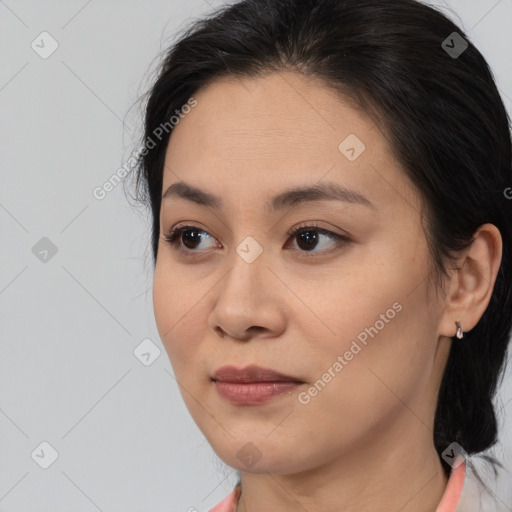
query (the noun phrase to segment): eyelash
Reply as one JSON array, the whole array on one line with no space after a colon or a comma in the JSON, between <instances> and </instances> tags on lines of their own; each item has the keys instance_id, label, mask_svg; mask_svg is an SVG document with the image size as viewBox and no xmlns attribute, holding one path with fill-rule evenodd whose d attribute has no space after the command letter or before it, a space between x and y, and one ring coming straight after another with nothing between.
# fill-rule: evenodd
<instances>
[{"instance_id":1,"label":"eyelash","mask_svg":"<svg viewBox=\"0 0 512 512\"><path fill-rule=\"evenodd\" d=\"M321 234L326 235L337 242L337 247L321 251L312 252L311 254L308 254L309 251L298 250L305 255L300 257L310 258L315 257L318 252L325 255L337 250L344 246L351 241L347 236L341 235L319 227L315 224L298 225L286 233L291 237L294 237L303 232L312 231L316 231ZM191 249L183 249L180 245L177 249L176 245L180 241L180 237L183 232L188 230L206 233L206 231L192 225L187 225L179 226L179 225L166 234L164 234L165 241L176 250L186 254L197 253L198 251Z\"/></svg>"}]
</instances>

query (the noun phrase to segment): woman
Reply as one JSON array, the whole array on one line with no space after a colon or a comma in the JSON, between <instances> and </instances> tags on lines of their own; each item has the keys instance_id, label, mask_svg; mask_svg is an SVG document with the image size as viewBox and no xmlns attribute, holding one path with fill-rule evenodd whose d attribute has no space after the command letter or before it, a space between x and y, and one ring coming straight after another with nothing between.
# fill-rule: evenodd
<instances>
[{"instance_id":1,"label":"woman","mask_svg":"<svg viewBox=\"0 0 512 512\"><path fill-rule=\"evenodd\" d=\"M152 251L155 264L153 297L156 322L189 412L219 457L240 472L240 483L213 511L362 511L441 512L483 510L484 491L472 495L473 461L469 459L497 442L497 423L492 401L504 365L512 318L512 205L509 192L512 182L509 120L485 59L457 26L436 10L413 0L242 0L194 23L168 52L149 94L137 186L152 210ZM499 506L511 506L487 492Z\"/></svg>"}]
</instances>

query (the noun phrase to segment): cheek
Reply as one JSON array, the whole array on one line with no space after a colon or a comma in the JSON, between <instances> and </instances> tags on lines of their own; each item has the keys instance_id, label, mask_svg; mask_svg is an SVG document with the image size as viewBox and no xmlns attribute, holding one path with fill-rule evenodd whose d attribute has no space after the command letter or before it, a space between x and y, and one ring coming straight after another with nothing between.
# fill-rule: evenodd
<instances>
[{"instance_id":1,"label":"cheek","mask_svg":"<svg viewBox=\"0 0 512 512\"><path fill-rule=\"evenodd\" d=\"M386 337L386 333L390 331L390 325L398 323L403 316L403 293L400 288L407 288L400 283L401 276L395 269L378 267L369 265L362 265L358 263L350 267L350 272L339 271L315 283L316 291L314 296L311 292L311 281L305 281L295 289L297 295L301 295L300 290L304 290L302 295L308 298L307 303L310 308L308 315L312 320L301 324L309 331L302 337L309 342L309 349L314 353L318 353L319 359L334 352L341 355L350 349L353 341L358 341L360 346L364 347L373 339Z\"/></svg>"},{"instance_id":2,"label":"cheek","mask_svg":"<svg viewBox=\"0 0 512 512\"><path fill-rule=\"evenodd\" d=\"M325 400L356 407L360 404L364 410L368 405L382 411L390 404L389 400L399 401L395 394L407 403L425 386L434 361L435 349L434 317L429 314L427 287L425 276L426 266L407 254L385 257L384 249L378 252L380 263L371 265L366 257L364 268L358 262L342 281L333 279L322 287L321 300L314 302L314 309L320 319L310 325L303 338L309 341L308 350L314 356L310 378L333 382L325 386L330 392L322 391ZM337 376L330 379L329 371ZM344 393L350 388L349 396ZM425 327L432 325L432 331Z\"/></svg>"},{"instance_id":3,"label":"cheek","mask_svg":"<svg viewBox=\"0 0 512 512\"><path fill-rule=\"evenodd\" d=\"M185 283L180 282L179 276L174 273L162 269L163 265L157 263L153 283L153 304L155 319L160 338L167 352L172 365L175 370L186 360L189 355L196 348L194 342L197 338L193 331L198 322L194 322L194 317L197 317L197 310L201 305L198 299L193 299L196 294L193 289L191 294L184 294L180 291L187 288ZM188 357L188 365L193 362Z\"/></svg>"},{"instance_id":4,"label":"cheek","mask_svg":"<svg viewBox=\"0 0 512 512\"><path fill-rule=\"evenodd\" d=\"M345 360L344 381L339 382L339 391L344 393L348 387L351 391L345 398L349 407L362 406L360 410L362 422L372 422L372 415L380 416L382 421L388 420L407 405L417 410L417 405L427 398L427 393L434 363L436 345L433 336L425 327L429 322L424 313L425 302L421 299L422 291L418 290L417 296L399 296L398 300L391 302L397 295L391 296L389 300L381 304L374 304L373 314L368 314L364 325L354 326L354 335L348 340L344 342L346 351L343 355Z\"/></svg>"},{"instance_id":5,"label":"cheek","mask_svg":"<svg viewBox=\"0 0 512 512\"><path fill-rule=\"evenodd\" d=\"M161 265L157 262L153 282L153 306L155 319L160 337L164 344L173 330L173 326L176 322L176 295L171 284L171 279L168 278L161 269Z\"/></svg>"},{"instance_id":6,"label":"cheek","mask_svg":"<svg viewBox=\"0 0 512 512\"><path fill-rule=\"evenodd\" d=\"M356 446L358 442L379 432L386 425L391 425L409 407L421 416L417 401L424 395L430 372L427 362L430 355L425 339L412 337L416 320L413 311L415 304L402 304L403 296L400 301L401 306L392 300L397 297L392 293L391 298L369 301L362 312L358 303L352 307L344 306L347 317L338 319L337 327L341 334L336 342L332 342L333 337L318 339L313 369L310 373L309 385L298 399L300 404L295 411L303 424L312 426L319 437L327 439L338 439L337 449L344 449L348 446ZM330 441L326 447L326 457L333 448ZM387 312L388 324L379 317ZM290 423L290 427L301 429L299 423ZM316 419L320 417L326 418L320 425ZM322 346L322 352L318 352L318 345ZM342 330L346 325L346 335Z\"/></svg>"}]
</instances>

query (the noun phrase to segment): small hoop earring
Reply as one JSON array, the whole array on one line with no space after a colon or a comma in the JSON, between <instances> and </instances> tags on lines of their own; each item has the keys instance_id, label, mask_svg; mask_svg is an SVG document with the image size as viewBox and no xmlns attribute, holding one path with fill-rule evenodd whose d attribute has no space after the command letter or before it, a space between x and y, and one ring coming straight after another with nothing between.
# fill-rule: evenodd
<instances>
[{"instance_id":1,"label":"small hoop earring","mask_svg":"<svg viewBox=\"0 0 512 512\"><path fill-rule=\"evenodd\" d=\"M462 339L463 338L463 334L460 321L456 321L455 323L457 328L456 335L456 336L458 339Z\"/></svg>"}]
</instances>

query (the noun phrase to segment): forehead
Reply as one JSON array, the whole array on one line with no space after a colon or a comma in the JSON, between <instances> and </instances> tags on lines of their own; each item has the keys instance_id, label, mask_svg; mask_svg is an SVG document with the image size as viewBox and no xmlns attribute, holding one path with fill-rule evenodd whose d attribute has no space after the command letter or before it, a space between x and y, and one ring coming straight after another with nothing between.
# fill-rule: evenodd
<instances>
[{"instance_id":1,"label":"forehead","mask_svg":"<svg viewBox=\"0 0 512 512\"><path fill-rule=\"evenodd\" d=\"M194 95L198 105L175 127L171 139L180 143L185 135L188 142L192 142L191 137L196 138L198 157L204 148L210 150L212 145L233 158L241 155L259 157L269 155L274 158L282 151L300 149L303 154L309 150L318 152L330 148L338 156L337 147L343 135L357 132L372 137L367 143L374 144L375 134L368 134L374 124L362 113L353 108L343 99L318 81L290 72L264 74L256 78L244 78L224 77L216 80ZM189 129L186 134L182 134L185 124Z\"/></svg>"},{"instance_id":2,"label":"forehead","mask_svg":"<svg viewBox=\"0 0 512 512\"><path fill-rule=\"evenodd\" d=\"M221 195L223 190L237 188L254 193L264 182L278 189L286 186L317 182L325 177L347 186L370 192L378 185L383 196L396 194L396 186L406 194L414 193L392 152L388 142L369 117L344 98L320 82L291 72L268 73L256 78L223 77L214 81L193 95L198 104L183 116L172 132L167 149L164 172L163 191L171 184L181 180L202 184ZM359 154L356 159L347 159L345 140L354 146Z\"/></svg>"}]
</instances>

